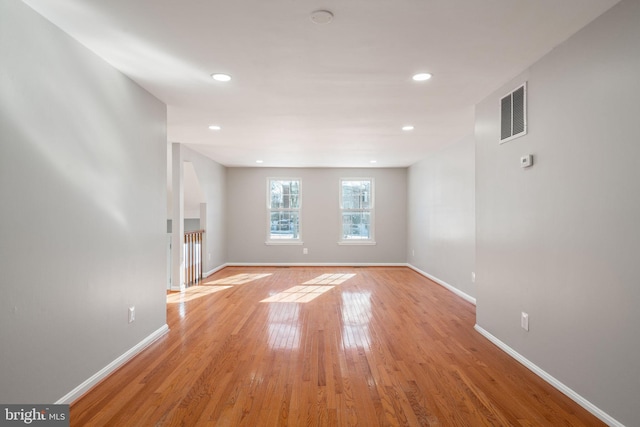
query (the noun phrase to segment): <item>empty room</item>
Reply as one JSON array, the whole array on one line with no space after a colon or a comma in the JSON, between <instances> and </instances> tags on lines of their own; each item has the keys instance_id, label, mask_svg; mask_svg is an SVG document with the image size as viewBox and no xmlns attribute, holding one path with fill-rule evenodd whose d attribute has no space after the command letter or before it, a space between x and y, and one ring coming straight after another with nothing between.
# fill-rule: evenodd
<instances>
[{"instance_id":1,"label":"empty room","mask_svg":"<svg viewBox=\"0 0 640 427\"><path fill-rule=\"evenodd\" d=\"M640 318L637 268L640 263L640 173L636 172L640 110L640 0L490 1L453 0L253 1L9 0L0 2L0 424L95 426L511 426L632 426L640 424Z\"/></svg>"}]
</instances>

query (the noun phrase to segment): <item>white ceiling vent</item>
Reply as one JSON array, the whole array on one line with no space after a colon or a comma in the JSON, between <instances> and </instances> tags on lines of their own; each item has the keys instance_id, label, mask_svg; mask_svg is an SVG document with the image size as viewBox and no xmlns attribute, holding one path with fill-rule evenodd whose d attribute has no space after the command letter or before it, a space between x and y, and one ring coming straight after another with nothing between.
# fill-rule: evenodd
<instances>
[{"instance_id":1,"label":"white ceiling vent","mask_svg":"<svg viewBox=\"0 0 640 427\"><path fill-rule=\"evenodd\" d=\"M515 138L525 135L527 132L527 105L526 96L527 98L526 82L505 96L500 101L500 119L501 127L500 144Z\"/></svg>"}]
</instances>

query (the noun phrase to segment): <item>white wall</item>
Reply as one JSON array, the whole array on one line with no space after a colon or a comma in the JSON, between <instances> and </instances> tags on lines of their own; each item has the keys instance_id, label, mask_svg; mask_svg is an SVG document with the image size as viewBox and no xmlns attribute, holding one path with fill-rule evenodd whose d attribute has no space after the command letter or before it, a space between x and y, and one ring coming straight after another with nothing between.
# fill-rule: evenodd
<instances>
[{"instance_id":1,"label":"white wall","mask_svg":"<svg viewBox=\"0 0 640 427\"><path fill-rule=\"evenodd\" d=\"M201 229L200 220L199 218L185 218L184 221L184 231L187 232L197 231Z\"/></svg>"},{"instance_id":2,"label":"white wall","mask_svg":"<svg viewBox=\"0 0 640 427\"><path fill-rule=\"evenodd\" d=\"M166 239L166 106L19 1L4 1L0 5L0 189L0 403L55 402L112 361L165 325ZM137 322L127 324L128 306L136 306Z\"/></svg>"},{"instance_id":3,"label":"white wall","mask_svg":"<svg viewBox=\"0 0 640 427\"><path fill-rule=\"evenodd\" d=\"M640 1L623 1L478 105L476 111L477 167L476 198L477 226L477 321L479 325L614 418L627 425L636 425L640 419L640 364L637 357L640 352L640 289L638 275L640 260L640 174L637 167L640 154L638 122L640 118ZM502 145L498 144L498 99L524 80L528 80L529 134ZM519 157L529 153L535 156L534 166L528 170L519 168ZM530 332L520 329L520 311L530 314Z\"/></svg>"},{"instance_id":4,"label":"white wall","mask_svg":"<svg viewBox=\"0 0 640 427\"><path fill-rule=\"evenodd\" d=\"M407 259L410 264L420 270L459 290L471 298L475 298L475 285L470 278L475 266L475 175L475 141L473 134L441 150L431 154L425 159L411 166L408 171L408 216Z\"/></svg>"},{"instance_id":5,"label":"white wall","mask_svg":"<svg viewBox=\"0 0 640 427\"><path fill-rule=\"evenodd\" d=\"M253 168L228 168L227 173L228 262L236 263L406 263L406 168L374 169L339 169L307 168L303 169ZM303 255L302 246L265 245L267 230L266 190L268 177L294 177L302 179L302 239L309 255ZM376 245L337 245L340 235L339 182L340 177L373 177L375 181L375 235Z\"/></svg>"},{"instance_id":6,"label":"white wall","mask_svg":"<svg viewBox=\"0 0 640 427\"><path fill-rule=\"evenodd\" d=\"M207 206L206 231L205 235L206 249L203 253L204 273L208 272L225 264L227 260L227 236L226 213L226 168L219 164L182 145L181 150L182 161L190 161L194 169Z\"/></svg>"}]
</instances>

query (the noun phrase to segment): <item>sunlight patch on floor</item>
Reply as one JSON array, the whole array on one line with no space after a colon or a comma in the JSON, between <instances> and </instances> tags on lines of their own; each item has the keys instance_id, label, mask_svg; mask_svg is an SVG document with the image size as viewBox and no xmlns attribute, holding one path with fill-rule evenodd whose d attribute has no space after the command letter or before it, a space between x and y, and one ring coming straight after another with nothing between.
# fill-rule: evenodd
<instances>
[{"instance_id":1,"label":"sunlight patch on floor","mask_svg":"<svg viewBox=\"0 0 640 427\"><path fill-rule=\"evenodd\" d=\"M260 302L288 302L305 303L309 302L338 285L355 276L357 274L344 273L346 274L323 274L304 283L300 286L295 286L271 296Z\"/></svg>"},{"instance_id":2,"label":"sunlight patch on floor","mask_svg":"<svg viewBox=\"0 0 640 427\"><path fill-rule=\"evenodd\" d=\"M324 274L315 278L303 283L303 284L308 285L318 284L319 285L327 285L329 284L334 285L338 285L355 276L357 274Z\"/></svg>"},{"instance_id":3,"label":"sunlight patch on floor","mask_svg":"<svg viewBox=\"0 0 640 427\"><path fill-rule=\"evenodd\" d=\"M272 275L272 273L265 273L263 274L239 274L216 280L203 283L206 285L240 285Z\"/></svg>"},{"instance_id":4,"label":"sunlight patch on floor","mask_svg":"<svg viewBox=\"0 0 640 427\"><path fill-rule=\"evenodd\" d=\"M310 301L322 294L334 288L334 286L295 286L261 301L262 302L288 302L305 303Z\"/></svg>"},{"instance_id":5,"label":"sunlight patch on floor","mask_svg":"<svg viewBox=\"0 0 640 427\"><path fill-rule=\"evenodd\" d=\"M231 288L231 286L194 286L189 288L182 292L172 293L167 295L167 304L180 303L189 301L208 295L227 289Z\"/></svg>"}]
</instances>

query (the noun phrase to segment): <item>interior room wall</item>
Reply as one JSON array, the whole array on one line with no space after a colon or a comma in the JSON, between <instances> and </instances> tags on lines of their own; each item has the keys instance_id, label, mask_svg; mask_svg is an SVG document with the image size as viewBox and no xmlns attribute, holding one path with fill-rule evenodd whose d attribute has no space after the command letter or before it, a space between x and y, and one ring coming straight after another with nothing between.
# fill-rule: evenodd
<instances>
[{"instance_id":1,"label":"interior room wall","mask_svg":"<svg viewBox=\"0 0 640 427\"><path fill-rule=\"evenodd\" d=\"M203 253L204 273L208 272L224 265L227 260L227 246L226 201L227 184L226 175L227 168L210 159L205 157L181 144L181 160L191 162L196 173L207 206L206 211L206 224L205 243L206 249Z\"/></svg>"},{"instance_id":2,"label":"interior room wall","mask_svg":"<svg viewBox=\"0 0 640 427\"><path fill-rule=\"evenodd\" d=\"M291 264L330 263L389 264L406 262L406 168L348 169L306 168L302 169L272 168L227 168L228 185L227 210L228 261L232 263L278 263ZM343 177L372 177L375 181L375 245L337 245L340 235L339 180ZM300 178L302 182L302 226L301 234L304 245L266 245L267 233L267 181L268 177ZM308 249L308 255L303 255L303 247Z\"/></svg>"},{"instance_id":3,"label":"interior room wall","mask_svg":"<svg viewBox=\"0 0 640 427\"><path fill-rule=\"evenodd\" d=\"M166 240L166 106L18 0L0 3L0 165L0 279L2 295L0 299L0 401L4 403L52 403L62 398L97 372L165 326ZM128 324L128 308L135 305L136 321Z\"/></svg>"},{"instance_id":4,"label":"interior room wall","mask_svg":"<svg viewBox=\"0 0 640 427\"><path fill-rule=\"evenodd\" d=\"M624 0L607 12L483 101L476 107L477 317L478 325L616 420L627 425L635 425L640 419L640 365L637 360L640 349L640 310L636 307L640 297L637 272L640 259L640 192L637 160L640 156L637 121L640 116L640 54L640 2ZM528 135L499 145L499 99L524 81L528 81ZM520 156L533 154L533 168L520 168ZM529 332L520 327L521 312L529 313Z\"/></svg>"},{"instance_id":5,"label":"interior room wall","mask_svg":"<svg viewBox=\"0 0 640 427\"><path fill-rule=\"evenodd\" d=\"M200 219L198 218L185 218L184 221L184 228L185 232L188 232L197 231L201 229L200 223Z\"/></svg>"},{"instance_id":6,"label":"interior room wall","mask_svg":"<svg viewBox=\"0 0 640 427\"><path fill-rule=\"evenodd\" d=\"M452 286L472 299L476 297L475 285L472 280L472 273L475 269L475 140L472 133L465 138L439 151L433 153L423 160L408 168L408 206L407 259L410 265L448 285Z\"/></svg>"}]
</instances>

